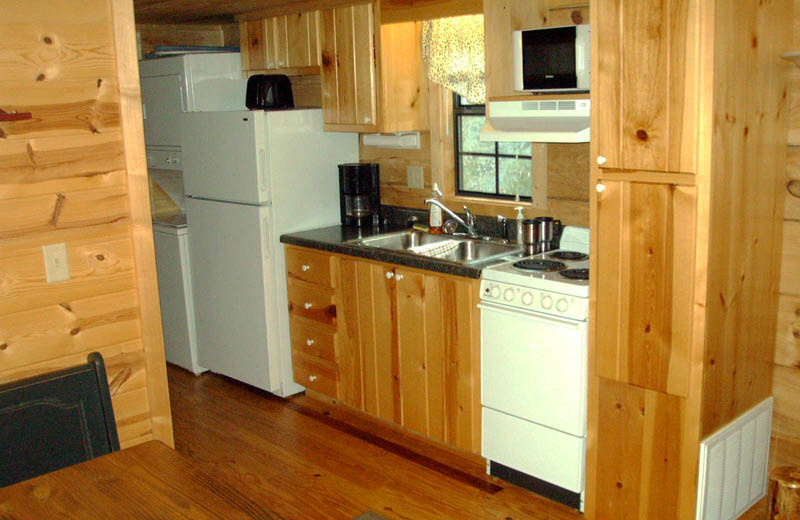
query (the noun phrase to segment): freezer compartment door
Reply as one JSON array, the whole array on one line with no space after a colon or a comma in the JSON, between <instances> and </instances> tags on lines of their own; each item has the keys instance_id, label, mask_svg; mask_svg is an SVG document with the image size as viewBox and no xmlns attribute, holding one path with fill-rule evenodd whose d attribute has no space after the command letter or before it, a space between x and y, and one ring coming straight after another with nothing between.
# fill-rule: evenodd
<instances>
[{"instance_id":1,"label":"freezer compartment door","mask_svg":"<svg viewBox=\"0 0 800 520\"><path fill-rule=\"evenodd\" d=\"M228 112L200 112L183 114L183 136L184 190L186 195L198 198L256 204L270 202L269 162L267 158L265 112L245 111Z\"/></svg>"},{"instance_id":2,"label":"freezer compartment door","mask_svg":"<svg viewBox=\"0 0 800 520\"><path fill-rule=\"evenodd\" d=\"M275 299L275 285L270 235L271 231L271 208L267 206L252 206L187 198L187 216L191 234L190 248L199 364L210 370L271 392L280 388L280 355L278 351Z\"/></svg>"}]
</instances>

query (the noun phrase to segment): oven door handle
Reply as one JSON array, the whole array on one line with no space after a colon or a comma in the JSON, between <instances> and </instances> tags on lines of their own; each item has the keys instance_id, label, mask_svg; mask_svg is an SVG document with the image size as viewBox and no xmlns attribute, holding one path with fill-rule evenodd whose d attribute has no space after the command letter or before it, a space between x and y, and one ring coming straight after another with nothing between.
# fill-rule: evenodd
<instances>
[{"instance_id":1,"label":"oven door handle","mask_svg":"<svg viewBox=\"0 0 800 520\"><path fill-rule=\"evenodd\" d=\"M476 306L483 311L497 312L515 317L529 319L534 318L558 323L576 328L582 323L576 320L570 320L547 314L540 313L533 311L522 311L507 308L488 303L480 303Z\"/></svg>"}]
</instances>

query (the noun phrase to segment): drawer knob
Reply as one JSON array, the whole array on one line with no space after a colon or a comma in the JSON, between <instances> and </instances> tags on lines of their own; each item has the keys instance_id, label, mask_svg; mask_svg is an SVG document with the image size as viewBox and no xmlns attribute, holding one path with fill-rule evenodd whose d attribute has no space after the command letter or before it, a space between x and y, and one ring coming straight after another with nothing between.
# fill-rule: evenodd
<instances>
[{"instance_id":1,"label":"drawer knob","mask_svg":"<svg viewBox=\"0 0 800 520\"><path fill-rule=\"evenodd\" d=\"M310 267L309 265L302 265L301 269L302 269L303 272L309 271Z\"/></svg>"},{"instance_id":2,"label":"drawer knob","mask_svg":"<svg viewBox=\"0 0 800 520\"><path fill-rule=\"evenodd\" d=\"M599 155L596 159L597 164L601 166L605 164L607 160L605 156Z\"/></svg>"},{"instance_id":3,"label":"drawer knob","mask_svg":"<svg viewBox=\"0 0 800 520\"><path fill-rule=\"evenodd\" d=\"M604 184L600 183L599 183L597 184L596 185L596 189L597 193L601 193L605 191L606 187Z\"/></svg>"},{"instance_id":4,"label":"drawer knob","mask_svg":"<svg viewBox=\"0 0 800 520\"><path fill-rule=\"evenodd\" d=\"M304 308L307 310L311 308L312 306L313 305L309 302L305 302L304 304Z\"/></svg>"},{"instance_id":5,"label":"drawer knob","mask_svg":"<svg viewBox=\"0 0 800 520\"><path fill-rule=\"evenodd\" d=\"M390 272L386 272L385 275L387 279L391 279L396 275L393 272L389 271Z\"/></svg>"},{"instance_id":6,"label":"drawer knob","mask_svg":"<svg viewBox=\"0 0 800 520\"><path fill-rule=\"evenodd\" d=\"M398 281L402 280L404 277L405 276L399 273L395 275L395 280Z\"/></svg>"},{"instance_id":7,"label":"drawer knob","mask_svg":"<svg viewBox=\"0 0 800 520\"><path fill-rule=\"evenodd\" d=\"M312 382L314 382L317 378L318 377L314 375L310 375L309 377L309 381Z\"/></svg>"},{"instance_id":8,"label":"drawer knob","mask_svg":"<svg viewBox=\"0 0 800 520\"><path fill-rule=\"evenodd\" d=\"M306 341L307 346L312 346L315 342L314 340L309 338Z\"/></svg>"}]
</instances>

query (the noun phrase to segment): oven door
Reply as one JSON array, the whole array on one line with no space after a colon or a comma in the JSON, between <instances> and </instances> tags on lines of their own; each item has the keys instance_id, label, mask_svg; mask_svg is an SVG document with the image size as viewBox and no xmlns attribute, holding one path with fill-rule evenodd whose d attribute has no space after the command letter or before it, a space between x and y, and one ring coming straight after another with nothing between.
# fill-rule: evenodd
<instances>
[{"instance_id":1,"label":"oven door","mask_svg":"<svg viewBox=\"0 0 800 520\"><path fill-rule=\"evenodd\" d=\"M586 429L587 377L587 321L580 322L528 311L515 310L489 303L481 303L481 399L484 406L579 437L584 436Z\"/></svg>"}]
</instances>

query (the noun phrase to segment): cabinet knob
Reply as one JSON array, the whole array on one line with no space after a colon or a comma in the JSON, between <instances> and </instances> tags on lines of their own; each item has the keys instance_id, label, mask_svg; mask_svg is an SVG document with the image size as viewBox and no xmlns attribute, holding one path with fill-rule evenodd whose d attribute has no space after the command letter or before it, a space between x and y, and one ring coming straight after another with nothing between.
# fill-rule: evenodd
<instances>
[{"instance_id":1,"label":"cabinet knob","mask_svg":"<svg viewBox=\"0 0 800 520\"><path fill-rule=\"evenodd\" d=\"M307 346L312 346L315 342L314 340L309 338L306 341Z\"/></svg>"},{"instance_id":2,"label":"cabinet knob","mask_svg":"<svg viewBox=\"0 0 800 520\"><path fill-rule=\"evenodd\" d=\"M606 187L604 184L600 183L596 184L596 189L597 193L602 193L604 190L605 192Z\"/></svg>"},{"instance_id":3,"label":"cabinet knob","mask_svg":"<svg viewBox=\"0 0 800 520\"><path fill-rule=\"evenodd\" d=\"M404 277L405 276L399 273L395 275L395 280L398 281L402 280Z\"/></svg>"},{"instance_id":4,"label":"cabinet knob","mask_svg":"<svg viewBox=\"0 0 800 520\"><path fill-rule=\"evenodd\" d=\"M385 273L385 275L387 279L391 279L395 276L394 272L389 271Z\"/></svg>"},{"instance_id":5,"label":"cabinet knob","mask_svg":"<svg viewBox=\"0 0 800 520\"><path fill-rule=\"evenodd\" d=\"M302 265L301 268L302 271L305 272L309 270L310 268L310 266L308 265Z\"/></svg>"},{"instance_id":6,"label":"cabinet knob","mask_svg":"<svg viewBox=\"0 0 800 520\"><path fill-rule=\"evenodd\" d=\"M605 164L607 160L605 156L599 155L596 159L597 164L601 166Z\"/></svg>"},{"instance_id":7,"label":"cabinet knob","mask_svg":"<svg viewBox=\"0 0 800 520\"><path fill-rule=\"evenodd\" d=\"M314 382L317 378L318 377L314 375L310 375L309 377L309 381L312 382Z\"/></svg>"},{"instance_id":8,"label":"cabinet knob","mask_svg":"<svg viewBox=\"0 0 800 520\"><path fill-rule=\"evenodd\" d=\"M304 308L307 310L311 308L312 306L313 305L309 302L305 302L304 304Z\"/></svg>"}]
</instances>

